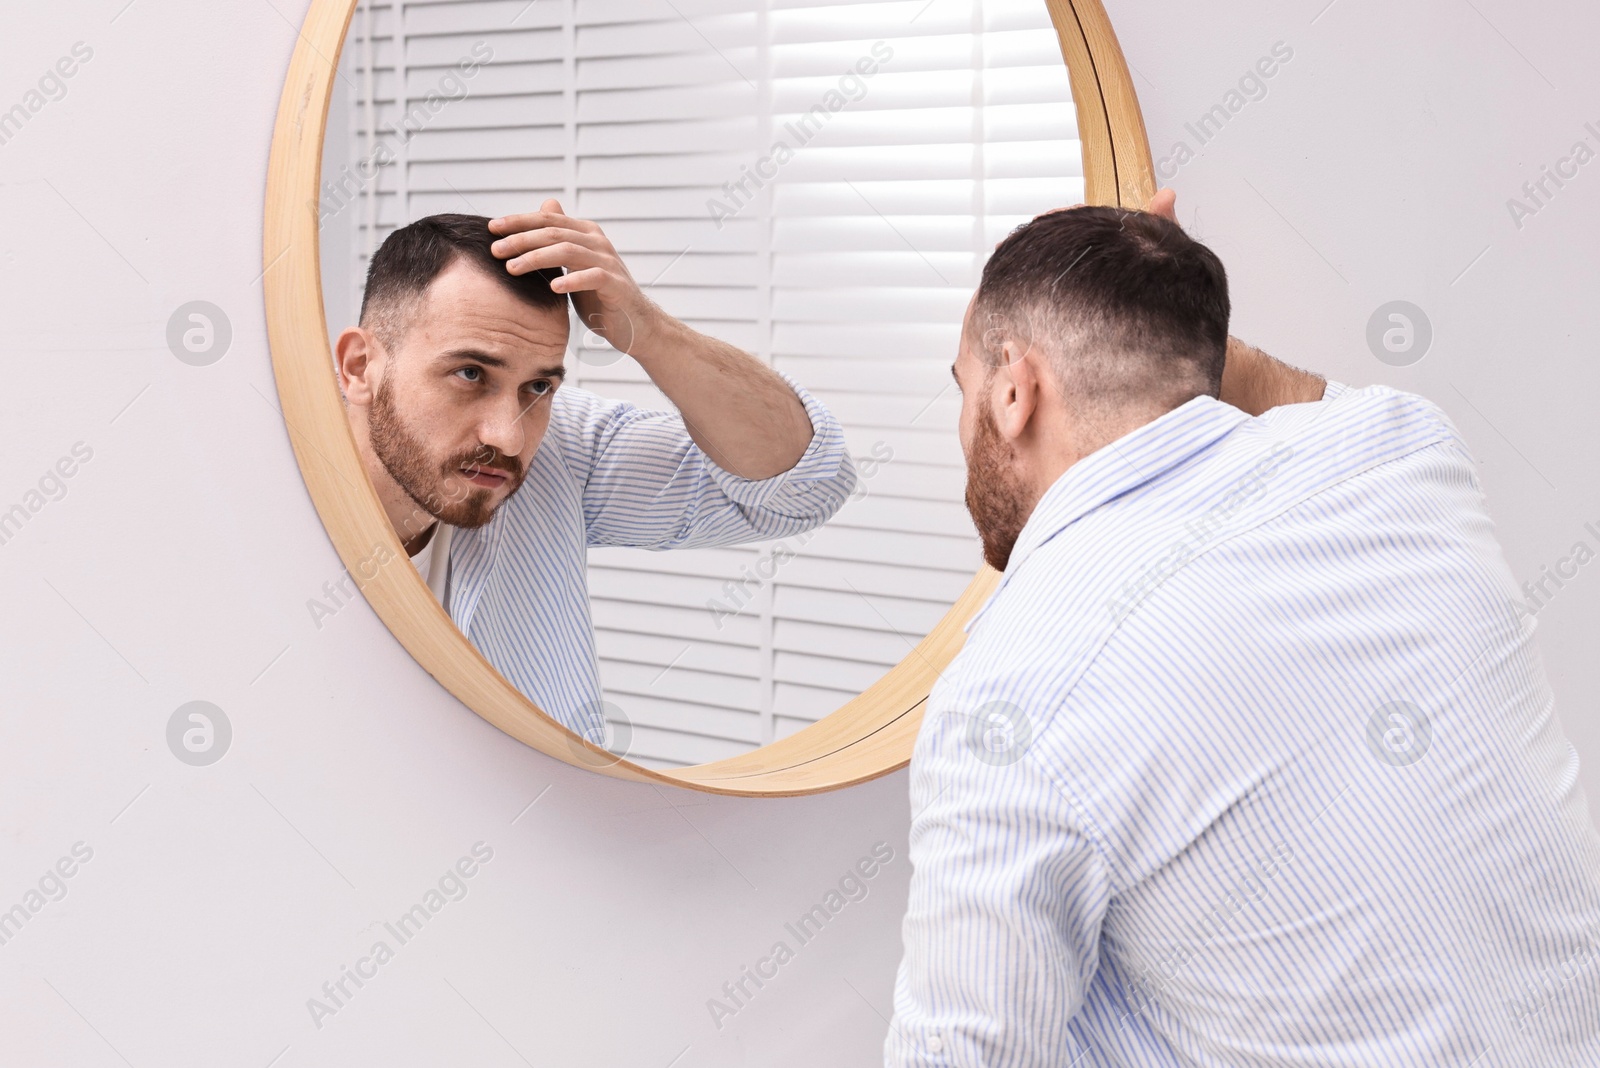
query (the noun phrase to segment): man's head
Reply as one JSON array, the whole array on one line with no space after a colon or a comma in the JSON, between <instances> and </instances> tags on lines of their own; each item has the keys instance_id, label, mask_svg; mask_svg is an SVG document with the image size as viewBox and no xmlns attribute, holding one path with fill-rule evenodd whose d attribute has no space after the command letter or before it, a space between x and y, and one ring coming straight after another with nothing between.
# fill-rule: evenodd
<instances>
[{"instance_id":1,"label":"man's head","mask_svg":"<svg viewBox=\"0 0 1600 1068\"><path fill-rule=\"evenodd\" d=\"M556 271L511 275L489 249L496 239L483 216L444 214L427 217L391 233L371 259L358 327L347 328L337 341L337 361L352 426L370 473L403 541L427 529L435 516L454 526L479 527L518 489L548 424L551 395L563 378L568 325L566 297L549 289Z\"/></svg>"},{"instance_id":2,"label":"man's head","mask_svg":"<svg viewBox=\"0 0 1600 1068\"><path fill-rule=\"evenodd\" d=\"M1225 271L1217 257L1166 217L1118 208L1079 207L1045 214L1011 232L991 256L966 315L954 375L963 397L959 431L968 466L967 502L991 566L1004 571L1020 531L1044 493L1074 462L1199 395L1219 395L1230 310Z\"/></svg>"}]
</instances>

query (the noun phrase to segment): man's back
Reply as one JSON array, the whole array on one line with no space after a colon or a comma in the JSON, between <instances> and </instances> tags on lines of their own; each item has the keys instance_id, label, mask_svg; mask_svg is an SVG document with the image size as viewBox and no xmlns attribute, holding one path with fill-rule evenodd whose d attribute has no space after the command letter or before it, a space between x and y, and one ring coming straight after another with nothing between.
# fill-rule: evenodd
<instances>
[{"instance_id":1,"label":"man's back","mask_svg":"<svg viewBox=\"0 0 1600 1068\"><path fill-rule=\"evenodd\" d=\"M1251 419L1202 397L1073 467L1040 503L1018 543L1001 590L972 627L968 645L934 693L913 764L913 888L891 1054L900 1063L1282 1065L1600 1065L1600 841L1589 822L1575 764L1485 511L1472 466L1448 422L1420 398L1376 388Z\"/></svg>"}]
</instances>

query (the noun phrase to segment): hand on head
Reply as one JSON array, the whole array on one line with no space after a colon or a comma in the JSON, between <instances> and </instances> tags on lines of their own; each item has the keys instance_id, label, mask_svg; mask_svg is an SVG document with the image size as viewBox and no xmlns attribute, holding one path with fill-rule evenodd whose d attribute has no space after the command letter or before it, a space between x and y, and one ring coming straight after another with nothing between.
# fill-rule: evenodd
<instances>
[{"instance_id":1,"label":"hand on head","mask_svg":"<svg viewBox=\"0 0 1600 1068\"><path fill-rule=\"evenodd\" d=\"M655 326L658 310L646 297L601 227L595 222L566 215L557 199L545 199L538 211L494 218L488 228L500 238L491 246L494 255L506 260L506 269L516 275L532 270L565 270L564 274L550 282L553 292L569 294L582 322L619 351L637 356L648 332Z\"/></svg>"}]
</instances>

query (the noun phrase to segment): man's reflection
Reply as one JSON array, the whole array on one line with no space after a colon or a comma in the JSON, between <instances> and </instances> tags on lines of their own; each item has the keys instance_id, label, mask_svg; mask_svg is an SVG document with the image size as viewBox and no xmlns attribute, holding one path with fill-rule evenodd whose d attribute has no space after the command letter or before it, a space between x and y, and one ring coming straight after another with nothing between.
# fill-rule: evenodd
<instances>
[{"instance_id":1,"label":"man's reflection","mask_svg":"<svg viewBox=\"0 0 1600 1068\"><path fill-rule=\"evenodd\" d=\"M337 338L336 361L352 432L381 504L412 561L461 630L510 682L559 721L599 743L605 729L587 589L586 551L591 545L665 549L737 544L794 535L825 523L851 493L857 479L839 424L800 384L736 348L693 330L648 301L597 224L565 216L553 200L540 211L501 219L452 214L427 217L391 233L371 259L359 322ZM615 347L633 356L679 411L657 413L563 384L569 328L568 295L586 324Z\"/></svg>"}]
</instances>

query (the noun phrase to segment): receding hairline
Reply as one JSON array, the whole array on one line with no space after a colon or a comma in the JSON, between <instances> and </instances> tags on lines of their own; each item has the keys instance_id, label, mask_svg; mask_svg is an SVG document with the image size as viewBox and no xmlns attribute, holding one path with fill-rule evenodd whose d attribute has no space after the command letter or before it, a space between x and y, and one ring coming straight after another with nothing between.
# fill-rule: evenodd
<instances>
[{"instance_id":1,"label":"receding hairline","mask_svg":"<svg viewBox=\"0 0 1600 1068\"><path fill-rule=\"evenodd\" d=\"M419 312L442 278L461 265L474 274L492 283L518 303L534 311L559 313L563 326L567 325L569 301L563 299L547 305L531 300L511 286L502 283L489 268L475 260L468 251L458 248L452 248L444 264L423 288L387 294L381 291L364 301L363 314L358 325L371 330L391 350L412 331Z\"/></svg>"},{"instance_id":2,"label":"receding hairline","mask_svg":"<svg viewBox=\"0 0 1600 1068\"><path fill-rule=\"evenodd\" d=\"M491 218L481 215L446 212L428 215L395 229L381 242L368 263L359 321L390 341L398 342L414 325L418 299L425 296L435 280L458 260L469 260L519 299L536 307L568 307L571 298L552 290L549 283L561 274L560 268L537 269L513 274L506 270L507 261L492 252L497 235L490 229Z\"/></svg>"}]
</instances>

